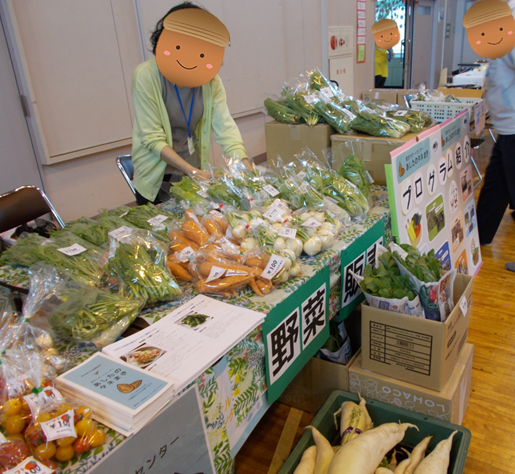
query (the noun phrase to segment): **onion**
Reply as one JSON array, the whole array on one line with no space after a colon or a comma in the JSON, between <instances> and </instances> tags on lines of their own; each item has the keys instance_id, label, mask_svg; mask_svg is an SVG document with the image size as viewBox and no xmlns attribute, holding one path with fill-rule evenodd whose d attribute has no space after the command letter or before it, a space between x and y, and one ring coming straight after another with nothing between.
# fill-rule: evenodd
<instances>
[{"instance_id":1,"label":"onion","mask_svg":"<svg viewBox=\"0 0 515 474\"><path fill-rule=\"evenodd\" d=\"M318 253L322 250L322 244L321 240L317 236L313 236L304 243L304 252L310 256L312 256Z\"/></svg>"},{"instance_id":2,"label":"onion","mask_svg":"<svg viewBox=\"0 0 515 474\"><path fill-rule=\"evenodd\" d=\"M259 245L257 239L250 237L246 237L243 241L240 246L241 250L245 252L255 250L259 248Z\"/></svg>"},{"instance_id":3,"label":"onion","mask_svg":"<svg viewBox=\"0 0 515 474\"><path fill-rule=\"evenodd\" d=\"M247 231L244 225L239 225L232 229L232 232L233 236L240 240L245 238L247 234Z\"/></svg>"},{"instance_id":4,"label":"onion","mask_svg":"<svg viewBox=\"0 0 515 474\"><path fill-rule=\"evenodd\" d=\"M286 245L289 249L293 251L296 257L300 256L302 252L303 248L303 241L298 238L295 238L291 239L287 239L286 241Z\"/></svg>"},{"instance_id":5,"label":"onion","mask_svg":"<svg viewBox=\"0 0 515 474\"><path fill-rule=\"evenodd\" d=\"M290 275L293 277L295 277L301 274L301 270L299 265L295 262L294 262L292 266L289 271L290 271Z\"/></svg>"},{"instance_id":6,"label":"onion","mask_svg":"<svg viewBox=\"0 0 515 474\"><path fill-rule=\"evenodd\" d=\"M334 235L331 233L329 231L327 235L319 236L320 241L321 239L322 245L322 249L325 250L329 248L333 245L334 241Z\"/></svg>"}]
</instances>

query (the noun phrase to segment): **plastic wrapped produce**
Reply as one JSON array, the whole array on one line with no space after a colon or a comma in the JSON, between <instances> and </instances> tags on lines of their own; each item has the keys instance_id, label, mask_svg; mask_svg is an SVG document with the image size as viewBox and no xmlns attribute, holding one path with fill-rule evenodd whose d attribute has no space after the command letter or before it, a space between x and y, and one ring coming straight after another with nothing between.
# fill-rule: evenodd
<instances>
[{"instance_id":1,"label":"plastic wrapped produce","mask_svg":"<svg viewBox=\"0 0 515 474\"><path fill-rule=\"evenodd\" d=\"M137 228L148 230L152 232L159 238L165 241L168 241L168 231L167 229L176 218L175 216L162 209L161 209L150 203L146 204L146 205L130 208L127 214L123 215L123 218Z\"/></svg>"}]
</instances>

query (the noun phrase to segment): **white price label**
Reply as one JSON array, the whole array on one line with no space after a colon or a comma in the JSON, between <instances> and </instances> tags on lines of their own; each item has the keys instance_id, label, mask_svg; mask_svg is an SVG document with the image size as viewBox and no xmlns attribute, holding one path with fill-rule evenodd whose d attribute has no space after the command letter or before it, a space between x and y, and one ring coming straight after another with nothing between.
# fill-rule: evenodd
<instances>
[{"instance_id":1,"label":"white price label","mask_svg":"<svg viewBox=\"0 0 515 474\"><path fill-rule=\"evenodd\" d=\"M330 98L334 96L333 89L332 91L331 87L324 87L319 91L327 97Z\"/></svg>"},{"instance_id":2,"label":"white price label","mask_svg":"<svg viewBox=\"0 0 515 474\"><path fill-rule=\"evenodd\" d=\"M3 472L6 474L51 474L55 472L55 470L48 467L43 464L39 461L32 457L28 457L21 462L15 467L11 469Z\"/></svg>"},{"instance_id":3,"label":"white price label","mask_svg":"<svg viewBox=\"0 0 515 474\"><path fill-rule=\"evenodd\" d=\"M342 107L341 110L345 115L347 115L350 120L353 120L357 117L353 113L346 109L347 108Z\"/></svg>"},{"instance_id":4,"label":"white price label","mask_svg":"<svg viewBox=\"0 0 515 474\"><path fill-rule=\"evenodd\" d=\"M75 244L67 248L56 249L60 252L68 256L74 256L82 253L86 251L87 249L78 244Z\"/></svg>"},{"instance_id":5,"label":"white price label","mask_svg":"<svg viewBox=\"0 0 515 474\"><path fill-rule=\"evenodd\" d=\"M148 223L152 226L157 226L161 224L168 219L168 216L160 215L159 215L147 220Z\"/></svg>"},{"instance_id":6,"label":"white price label","mask_svg":"<svg viewBox=\"0 0 515 474\"><path fill-rule=\"evenodd\" d=\"M269 195L273 197L281 193L273 186L271 185L267 185L262 188L269 194Z\"/></svg>"},{"instance_id":7,"label":"white price label","mask_svg":"<svg viewBox=\"0 0 515 474\"><path fill-rule=\"evenodd\" d=\"M40 425L48 441L56 440L57 439L67 437L76 437L76 433L74 427L74 410L72 409L46 422L40 422Z\"/></svg>"},{"instance_id":8,"label":"white price label","mask_svg":"<svg viewBox=\"0 0 515 474\"><path fill-rule=\"evenodd\" d=\"M279 236L292 239L295 238L297 231L298 230L294 228L282 227L283 228L279 229L278 234Z\"/></svg>"},{"instance_id":9,"label":"white price label","mask_svg":"<svg viewBox=\"0 0 515 474\"><path fill-rule=\"evenodd\" d=\"M27 403L32 414L36 414L38 410L42 409L56 401L62 400L63 398L59 391L52 387L48 387L43 390L37 394L31 394L23 397Z\"/></svg>"},{"instance_id":10,"label":"white price label","mask_svg":"<svg viewBox=\"0 0 515 474\"><path fill-rule=\"evenodd\" d=\"M306 175L305 171L300 171L297 175L299 178L303 180L306 176Z\"/></svg>"},{"instance_id":11,"label":"white price label","mask_svg":"<svg viewBox=\"0 0 515 474\"><path fill-rule=\"evenodd\" d=\"M408 111L404 110L400 110L398 111L393 115L396 116L404 116L406 115Z\"/></svg>"},{"instance_id":12,"label":"white price label","mask_svg":"<svg viewBox=\"0 0 515 474\"><path fill-rule=\"evenodd\" d=\"M210 196L206 193L208 192L204 190L199 190L198 192L197 190L197 194L204 198L208 198Z\"/></svg>"},{"instance_id":13,"label":"white price label","mask_svg":"<svg viewBox=\"0 0 515 474\"><path fill-rule=\"evenodd\" d=\"M272 222L282 222L283 220L283 216L282 218L283 211L277 207L271 207L262 215L266 218Z\"/></svg>"},{"instance_id":14,"label":"white price label","mask_svg":"<svg viewBox=\"0 0 515 474\"><path fill-rule=\"evenodd\" d=\"M303 226L311 228L316 228L322 226L322 223L320 222L316 219L312 217L310 217L302 224Z\"/></svg>"},{"instance_id":15,"label":"white price label","mask_svg":"<svg viewBox=\"0 0 515 474\"><path fill-rule=\"evenodd\" d=\"M127 235L131 234L133 229L127 226L122 226L118 228L109 232L108 235L116 240L119 240Z\"/></svg>"},{"instance_id":16,"label":"white price label","mask_svg":"<svg viewBox=\"0 0 515 474\"><path fill-rule=\"evenodd\" d=\"M304 96L305 101L309 104L313 104L316 100L316 96L312 95L308 95Z\"/></svg>"},{"instance_id":17,"label":"white price label","mask_svg":"<svg viewBox=\"0 0 515 474\"><path fill-rule=\"evenodd\" d=\"M290 210L287 204L286 204L279 199L275 199L273 203L272 202L272 207L277 207L287 211L291 211Z\"/></svg>"},{"instance_id":18,"label":"white price label","mask_svg":"<svg viewBox=\"0 0 515 474\"><path fill-rule=\"evenodd\" d=\"M466 317L468 310L468 304L466 296L462 296L459 303L460 308L464 317Z\"/></svg>"},{"instance_id":19,"label":"white price label","mask_svg":"<svg viewBox=\"0 0 515 474\"><path fill-rule=\"evenodd\" d=\"M195 251L190 247L185 247L179 254L179 261L184 262L188 260L188 258L195 254Z\"/></svg>"},{"instance_id":20,"label":"white price label","mask_svg":"<svg viewBox=\"0 0 515 474\"><path fill-rule=\"evenodd\" d=\"M260 276L264 278L270 280L282 269L285 263L286 259L277 255L272 254L270 258L269 262L264 270Z\"/></svg>"},{"instance_id":21,"label":"white price label","mask_svg":"<svg viewBox=\"0 0 515 474\"><path fill-rule=\"evenodd\" d=\"M208 282L221 278L225 273L227 269L219 267L213 265L211 269L210 273L207 279L206 278L206 282Z\"/></svg>"}]
</instances>

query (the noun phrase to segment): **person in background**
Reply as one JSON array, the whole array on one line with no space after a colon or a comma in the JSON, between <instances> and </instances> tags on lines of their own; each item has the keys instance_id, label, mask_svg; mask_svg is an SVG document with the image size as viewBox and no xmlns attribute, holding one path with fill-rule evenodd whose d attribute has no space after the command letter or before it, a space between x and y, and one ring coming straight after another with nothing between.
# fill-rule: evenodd
<instances>
[{"instance_id":1,"label":"person in background","mask_svg":"<svg viewBox=\"0 0 515 474\"><path fill-rule=\"evenodd\" d=\"M133 73L131 86L135 113L133 132L132 160L134 167L134 183L137 204L159 203L169 199L170 183L180 181L183 175L190 174L205 179L210 178L209 167L211 133L226 155L232 158L241 159L250 167L241 135L228 109L225 90L221 80L217 73L222 63L225 46L229 43L229 33L223 23L205 10L189 2L185 2L172 8L157 24L151 36L152 52L157 57L139 65Z\"/></svg>"},{"instance_id":2,"label":"person in background","mask_svg":"<svg viewBox=\"0 0 515 474\"><path fill-rule=\"evenodd\" d=\"M389 60L388 55L388 50L380 48L376 44L375 49L375 88L383 88L386 81L388 77L388 64Z\"/></svg>"}]
</instances>

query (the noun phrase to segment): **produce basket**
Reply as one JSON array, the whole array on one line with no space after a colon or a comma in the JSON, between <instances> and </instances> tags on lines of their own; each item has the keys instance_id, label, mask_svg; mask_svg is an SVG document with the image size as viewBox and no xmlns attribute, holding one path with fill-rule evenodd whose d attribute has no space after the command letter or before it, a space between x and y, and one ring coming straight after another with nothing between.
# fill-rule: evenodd
<instances>
[{"instance_id":1,"label":"produce basket","mask_svg":"<svg viewBox=\"0 0 515 474\"><path fill-rule=\"evenodd\" d=\"M471 437L471 433L467 428L444 421L431 418L380 402L366 398L368 413L376 426L389 422L411 423L417 426L420 431L413 429L408 429L401 445L411 450L415 446L427 436L433 436L427 450L432 451L439 442L449 437L453 431L458 431L453 439L448 474L459 474L463 473ZM335 426L333 415L340 407L342 403L349 400L359 404L359 396L343 391L333 391L316 416L311 424L319 430L333 445L338 436L338 432ZM314 444L313 437L309 429L304 434L278 474L292 474L299 463L305 449Z\"/></svg>"},{"instance_id":2,"label":"produce basket","mask_svg":"<svg viewBox=\"0 0 515 474\"><path fill-rule=\"evenodd\" d=\"M452 118L464 110L469 109L469 118L470 122L474 122L474 107L476 103L480 103L483 99L479 98L460 98L461 103L445 102L437 102L412 100L410 104L413 109L422 111L428 113L434 122L440 123L450 118Z\"/></svg>"}]
</instances>

